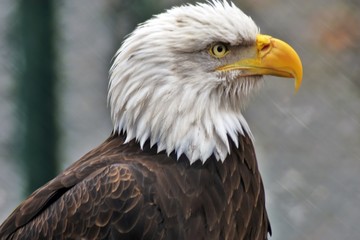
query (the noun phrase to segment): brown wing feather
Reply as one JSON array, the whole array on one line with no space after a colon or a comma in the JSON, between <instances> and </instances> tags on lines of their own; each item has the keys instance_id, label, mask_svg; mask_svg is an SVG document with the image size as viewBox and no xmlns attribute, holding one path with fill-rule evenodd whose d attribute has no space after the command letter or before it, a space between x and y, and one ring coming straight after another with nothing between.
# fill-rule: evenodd
<instances>
[{"instance_id":1,"label":"brown wing feather","mask_svg":"<svg viewBox=\"0 0 360 240\"><path fill-rule=\"evenodd\" d=\"M122 147L123 140L112 137L99 147L86 155L81 159L57 177L36 191L16 209L0 227L0 239L62 239L75 238L98 239L115 239L122 238L139 239L150 234L155 239L161 236L161 230L159 234L154 228L159 228L158 223L161 219L157 207L148 203L144 204L145 199L136 181L136 175L142 175L132 163L128 163L126 147Z\"/></svg>"},{"instance_id":2,"label":"brown wing feather","mask_svg":"<svg viewBox=\"0 0 360 240\"><path fill-rule=\"evenodd\" d=\"M247 239L266 239L270 228L265 208L264 192L251 140L247 137L239 137L240 147L231 146L232 152L223 163L212 157L204 164L197 162L191 166L185 156L176 161L175 156L156 152L156 148L150 148L148 144L141 150L138 144L133 141L124 145L124 136L113 135L100 146L86 155L53 180L35 192L16 209L0 228L0 239L22 239L49 238L58 239L75 238L98 239Z\"/></svg>"}]
</instances>

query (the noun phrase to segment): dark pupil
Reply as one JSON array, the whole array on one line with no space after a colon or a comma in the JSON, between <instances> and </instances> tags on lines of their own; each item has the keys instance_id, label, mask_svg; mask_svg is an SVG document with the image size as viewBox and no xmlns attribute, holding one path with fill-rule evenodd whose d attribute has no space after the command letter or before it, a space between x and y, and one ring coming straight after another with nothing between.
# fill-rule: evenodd
<instances>
[{"instance_id":1,"label":"dark pupil","mask_svg":"<svg viewBox=\"0 0 360 240\"><path fill-rule=\"evenodd\" d=\"M221 46L217 46L217 52L222 52L223 51L223 47Z\"/></svg>"}]
</instances>

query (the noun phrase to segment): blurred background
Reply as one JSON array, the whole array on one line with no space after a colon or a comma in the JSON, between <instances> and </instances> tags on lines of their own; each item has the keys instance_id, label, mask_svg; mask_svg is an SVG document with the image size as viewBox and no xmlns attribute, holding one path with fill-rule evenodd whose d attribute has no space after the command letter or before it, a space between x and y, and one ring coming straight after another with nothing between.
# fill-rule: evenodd
<instances>
[{"instance_id":1,"label":"blurred background","mask_svg":"<svg viewBox=\"0 0 360 240\"><path fill-rule=\"evenodd\" d=\"M360 239L360 233L360 113L360 2L355 0L242 0L234 2L257 23L262 32L282 39L289 43L297 50L303 61L304 73L303 85L298 93L294 95L293 84L290 80L268 77L265 81L265 86L250 104L245 114L255 137L255 145L266 190L267 206L273 230L273 240ZM44 0L43 5L29 0L1 0L0 5L0 221L1 223L28 194L108 137L112 129L106 101L108 73L112 57L120 45L125 35L132 31L137 24L169 7L181 4L180 0L114 0L98 1L92 0L58 1Z\"/></svg>"}]
</instances>

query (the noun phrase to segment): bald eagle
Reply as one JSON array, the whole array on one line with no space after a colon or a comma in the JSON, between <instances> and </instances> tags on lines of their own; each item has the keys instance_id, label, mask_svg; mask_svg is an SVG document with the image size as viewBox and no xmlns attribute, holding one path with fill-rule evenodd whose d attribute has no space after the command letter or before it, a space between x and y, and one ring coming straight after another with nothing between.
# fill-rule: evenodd
<instances>
[{"instance_id":1,"label":"bald eagle","mask_svg":"<svg viewBox=\"0 0 360 240\"><path fill-rule=\"evenodd\" d=\"M114 126L112 133L102 144L85 155L49 182L37 190L18 206L0 227L0 239L243 239L249 240L267 239L271 230L265 206L264 188L258 168L250 129L243 115L243 109L252 92L261 85L263 75L272 75L295 79L295 89L300 87L302 76L302 65L297 53L285 42L267 35L262 35L253 21L231 2L215 0L211 2L176 7L154 17L137 27L124 42L116 54L111 68L108 99Z\"/></svg>"}]
</instances>

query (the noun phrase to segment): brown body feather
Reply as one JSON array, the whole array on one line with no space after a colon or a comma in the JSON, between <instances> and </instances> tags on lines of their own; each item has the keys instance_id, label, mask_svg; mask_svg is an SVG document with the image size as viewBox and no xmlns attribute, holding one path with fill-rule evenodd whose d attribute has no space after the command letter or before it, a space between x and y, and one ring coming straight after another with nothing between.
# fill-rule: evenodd
<instances>
[{"instance_id":1,"label":"brown body feather","mask_svg":"<svg viewBox=\"0 0 360 240\"><path fill-rule=\"evenodd\" d=\"M156 153L156 147L150 148L147 143L142 151L139 144L134 141L124 144L124 136L114 134L102 144L87 154L54 179L36 191L16 209L0 227L0 239L208 239L264 240L271 231L265 207L264 190L251 139L247 136L239 136L239 148L232 144L231 153L223 163L212 157L203 164L199 161L191 165L185 157L176 160L175 154L168 156L162 152Z\"/></svg>"}]
</instances>

